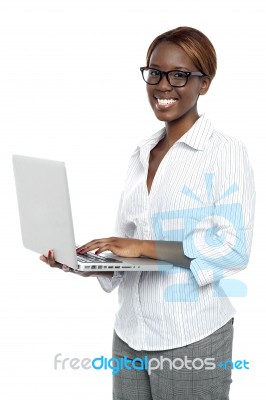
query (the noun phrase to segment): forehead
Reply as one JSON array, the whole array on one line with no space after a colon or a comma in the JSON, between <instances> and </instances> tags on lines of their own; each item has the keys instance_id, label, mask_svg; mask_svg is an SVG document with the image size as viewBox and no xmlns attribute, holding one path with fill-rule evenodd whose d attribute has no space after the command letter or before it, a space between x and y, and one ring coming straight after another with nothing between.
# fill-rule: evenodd
<instances>
[{"instance_id":1,"label":"forehead","mask_svg":"<svg viewBox=\"0 0 266 400\"><path fill-rule=\"evenodd\" d=\"M194 64L190 58L180 46L176 44L169 42L161 42L156 46L151 55L149 65L155 67L159 68L163 70L169 70L173 69L182 68L190 70L195 70L196 68Z\"/></svg>"}]
</instances>

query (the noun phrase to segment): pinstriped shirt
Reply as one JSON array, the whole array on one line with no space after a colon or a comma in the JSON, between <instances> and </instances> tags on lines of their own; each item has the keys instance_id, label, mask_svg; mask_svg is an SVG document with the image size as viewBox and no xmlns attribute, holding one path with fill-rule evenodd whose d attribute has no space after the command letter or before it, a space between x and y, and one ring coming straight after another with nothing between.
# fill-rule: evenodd
<instances>
[{"instance_id":1,"label":"pinstriped shirt","mask_svg":"<svg viewBox=\"0 0 266 400\"><path fill-rule=\"evenodd\" d=\"M166 134L165 128L140 143L131 157L118 210L115 235L121 237L152 240L182 241L185 255L193 259L189 269L177 265L169 272L115 272L113 278L97 277L104 291L109 292L118 286L118 308L115 319L115 330L119 337L135 350L161 350L180 347L199 340L209 335L226 323L236 313L230 301L229 296L245 296L245 284L232 275L246 267L249 259L253 229L255 198L253 172L248 159L246 149L242 142L215 129L204 114L195 123L169 150L159 165L149 194L146 185L150 152Z\"/></svg>"}]
</instances>

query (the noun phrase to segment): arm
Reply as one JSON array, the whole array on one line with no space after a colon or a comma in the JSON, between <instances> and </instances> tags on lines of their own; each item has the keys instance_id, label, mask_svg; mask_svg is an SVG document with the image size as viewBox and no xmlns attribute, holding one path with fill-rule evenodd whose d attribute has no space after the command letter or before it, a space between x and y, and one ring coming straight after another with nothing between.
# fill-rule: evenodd
<instances>
[{"instance_id":1,"label":"arm","mask_svg":"<svg viewBox=\"0 0 266 400\"><path fill-rule=\"evenodd\" d=\"M91 241L76 250L81 254L97 249L96 254L99 254L104 251L110 251L119 256L126 257L139 257L143 256L155 259L166 261L189 269L191 259L184 254L182 242L170 241L144 240L115 237L110 237L108 238L98 239Z\"/></svg>"},{"instance_id":2,"label":"arm","mask_svg":"<svg viewBox=\"0 0 266 400\"><path fill-rule=\"evenodd\" d=\"M255 198L255 189L253 171L249 162L245 146L240 142L232 138L221 148L216 160L213 173L209 174L210 181L214 198L214 203L211 209L196 213L195 221L190 220L185 229L183 244L185 254L193 259L190 268L199 286L204 286L228 277L244 269L248 264L251 248L254 220Z\"/></svg>"},{"instance_id":3,"label":"arm","mask_svg":"<svg viewBox=\"0 0 266 400\"><path fill-rule=\"evenodd\" d=\"M184 253L183 246L183 242L171 241L164 241L146 240L142 240L142 255L151 258L166 261L175 265L181 266L185 268L190 268L190 264L192 259L187 257Z\"/></svg>"},{"instance_id":4,"label":"arm","mask_svg":"<svg viewBox=\"0 0 266 400\"><path fill-rule=\"evenodd\" d=\"M106 238L93 240L77 249L77 252L82 254L88 251L96 250L95 254L99 254L104 251L110 251L119 256L126 257L140 257L142 256L165 261L181 266L185 268L189 268L191 260L184 254L182 242L171 241L143 240L127 238L125 234L125 229L123 225L123 218L120 217L120 211L123 207L123 198L124 192L123 191L120 199L116 221L115 230L117 236Z\"/></svg>"}]
</instances>

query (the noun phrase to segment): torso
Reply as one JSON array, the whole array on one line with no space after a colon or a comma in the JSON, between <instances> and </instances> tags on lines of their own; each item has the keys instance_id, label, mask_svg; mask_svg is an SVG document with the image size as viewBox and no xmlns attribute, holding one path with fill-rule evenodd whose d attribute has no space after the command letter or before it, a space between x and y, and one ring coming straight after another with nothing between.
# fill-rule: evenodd
<instances>
[{"instance_id":1,"label":"torso","mask_svg":"<svg viewBox=\"0 0 266 400\"><path fill-rule=\"evenodd\" d=\"M165 143L163 139L151 150L150 154L149 163L149 167L147 177L147 187L148 193L150 193L151 187L155 176L159 166L161 162L165 155L168 151L169 150Z\"/></svg>"}]
</instances>

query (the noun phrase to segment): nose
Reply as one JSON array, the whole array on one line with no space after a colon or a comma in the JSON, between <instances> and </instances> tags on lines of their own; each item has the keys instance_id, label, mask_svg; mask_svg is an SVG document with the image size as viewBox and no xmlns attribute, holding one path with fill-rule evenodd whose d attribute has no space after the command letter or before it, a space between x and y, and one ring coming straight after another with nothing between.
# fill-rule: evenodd
<instances>
[{"instance_id":1,"label":"nose","mask_svg":"<svg viewBox=\"0 0 266 400\"><path fill-rule=\"evenodd\" d=\"M162 72L162 77L160 81L157 85L158 88L163 91L167 91L172 90L172 87L168 81L167 76L168 75L164 72Z\"/></svg>"}]
</instances>

